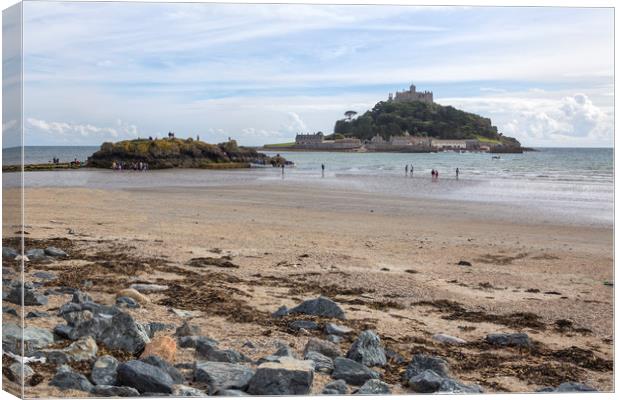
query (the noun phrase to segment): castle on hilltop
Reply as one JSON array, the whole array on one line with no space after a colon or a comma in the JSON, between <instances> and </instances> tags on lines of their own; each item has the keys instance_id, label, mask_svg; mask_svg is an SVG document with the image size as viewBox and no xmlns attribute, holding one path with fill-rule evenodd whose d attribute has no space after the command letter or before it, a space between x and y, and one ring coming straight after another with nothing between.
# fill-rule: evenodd
<instances>
[{"instance_id":1,"label":"castle on hilltop","mask_svg":"<svg viewBox=\"0 0 620 400\"><path fill-rule=\"evenodd\" d=\"M388 101L403 102L416 101L420 101L428 103L433 103L433 91L416 92L416 86L412 84L408 91L396 92L395 94L389 93Z\"/></svg>"}]
</instances>

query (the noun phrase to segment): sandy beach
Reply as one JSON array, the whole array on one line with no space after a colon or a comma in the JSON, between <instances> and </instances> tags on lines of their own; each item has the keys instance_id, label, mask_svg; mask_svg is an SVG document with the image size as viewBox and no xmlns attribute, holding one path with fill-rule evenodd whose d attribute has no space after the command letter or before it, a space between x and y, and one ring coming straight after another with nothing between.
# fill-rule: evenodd
<instances>
[{"instance_id":1,"label":"sandy beach","mask_svg":"<svg viewBox=\"0 0 620 400\"><path fill-rule=\"evenodd\" d=\"M184 320L170 311L170 307L195 312L191 322L201 327L204 334L219 341L220 347L239 350L254 360L274 352L278 341L288 343L300 355L309 337L287 327L288 317L280 320L270 317L281 305L289 307L322 294L339 303L348 317L343 323L355 330L339 344L344 354L362 329L373 329L379 334L385 347L401 355L406 363L391 362L379 371L397 394L409 391L400 380L406 364L416 352L437 355L446 359L454 376L464 382L479 384L485 392L530 391L568 381L582 382L602 391L613 391L613 287L603 283L613 281L613 232L611 227L568 225L544 221L532 222L525 211L498 204L405 198L340 189L323 190L299 184L264 183L260 185L195 188L148 188L128 190L69 188L26 188L26 248L52 244L70 253L67 259L27 264L26 281L36 281L35 271L50 271L59 278L44 285L79 287L102 304L114 304L115 293L135 282L166 284L170 290L148 295L151 303L128 311L139 322L157 321L180 325ZM491 346L483 341L487 333L526 332L535 344L529 349ZM48 305L25 307L26 311L50 311L51 318L26 319L26 325L51 328L64 321L53 312L72 297L68 295L50 296ZM26 388L26 396L68 395L48 385L52 371L32 365L45 379L40 384ZM231 261L238 269L189 263L202 257ZM466 345L450 346L431 339L440 332L466 340ZM195 358L193 349L178 348L175 362L192 362ZM319 393L330 377L316 373L312 393ZM5 218L4 240L8 245L16 228L8 226ZM5 190L5 207L10 206L12 189ZM18 322L17 318L4 313L4 321ZM173 334L174 329L159 334Z\"/></svg>"}]
</instances>

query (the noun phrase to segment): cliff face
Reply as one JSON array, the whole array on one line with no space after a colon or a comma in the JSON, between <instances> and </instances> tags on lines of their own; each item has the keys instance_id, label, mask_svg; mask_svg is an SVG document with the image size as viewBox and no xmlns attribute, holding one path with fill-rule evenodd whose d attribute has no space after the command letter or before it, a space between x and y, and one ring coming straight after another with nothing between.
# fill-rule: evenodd
<instances>
[{"instance_id":1,"label":"cliff face","mask_svg":"<svg viewBox=\"0 0 620 400\"><path fill-rule=\"evenodd\" d=\"M87 167L104 168L111 168L114 162L130 163L143 162L148 163L149 169L182 168L228 168L249 167L251 163L277 166L282 160L273 158L249 148L239 147L234 140L216 145L190 139L179 139L174 138L152 140L142 139L123 141L115 143L106 142L102 144L100 149L87 159Z\"/></svg>"},{"instance_id":2,"label":"cliff face","mask_svg":"<svg viewBox=\"0 0 620 400\"><path fill-rule=\"evenodd\" d=\"M503 136L492 123L490 119L449 106L443 106L439 104L417 101L398 102L392 101L383 101L376 104L372 109L352 120L344 119L336 121L334 132L363 140L369 140L377 133L387 140L391 136L400 136L406 132L415 136L424 136L442 139L479 139L508 148L520 147L520 143L516 139Z\"/></svg>"}]
</instances>

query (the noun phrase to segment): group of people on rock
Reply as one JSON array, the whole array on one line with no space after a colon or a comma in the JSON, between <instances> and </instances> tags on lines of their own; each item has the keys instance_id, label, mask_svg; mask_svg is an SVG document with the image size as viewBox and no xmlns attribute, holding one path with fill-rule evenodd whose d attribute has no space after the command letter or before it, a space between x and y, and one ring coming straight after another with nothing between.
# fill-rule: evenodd
<instances>
[{"instance_id":1,"label":"group of people on rock","mask_svg":"<svg viewBox=\"0 0 620 400\"><path fill-rule=\"evenodd\" d=\"M113 161L112 164L112 169L121 171L122 170L146 171L149 169L148 163L140 161L131 163L127 162L120 161L120 162Z\"/></svg>"}]
</instances>

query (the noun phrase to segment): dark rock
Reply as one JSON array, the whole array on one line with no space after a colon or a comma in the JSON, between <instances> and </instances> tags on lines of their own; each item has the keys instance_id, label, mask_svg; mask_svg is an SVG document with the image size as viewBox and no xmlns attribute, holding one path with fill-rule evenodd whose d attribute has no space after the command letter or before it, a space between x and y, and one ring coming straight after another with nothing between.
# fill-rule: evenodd
<instances>
[{"instance_id":1,"label":"dark rock","mask_svg":"<svg viewBox=\"0 0 620 400\"><path fill-rule=\"evenodd\" d=\"M217 392L216 395L217 396L233 397L250 396L247 393L239 390L229 389L224 389Z\"/></svg>"},{"instance_id":2,"label":"dark rock","mask_svg":"<svg viewBox=\"0 0 620 400\"><path fill-rule=\"evenodd\" d=\"M8 247L4 247L3 245L2 250L2 258L7 259L12 259L16 258L19 254L15 249Z\"/></svg>"},{"instance_id":3,"label":"dark rock","mask_svg":"<svg viewBox=\"0 0 620 400\"><path fill-rule=\"evenodd\" d=\"M363 384L355 393L358 394L377 394L375 395L384 394L391 394L390 388L388 384L378 379L370 379Z\"/></svg>"},{"instance_id":4,"label":"dark rock","mask_svg":"<svg viewBox=\"0 0 620 400\"><path fill-rule=\"evenodd\" d=\"M431 370L440 376L447 378L450 374L449 368L447 362L441 358L422 354L415 354L407 367L404 377L407 382L413 377L427 370Z\"/></svg>"},{"instance_id":5,"label":"dark rock","mask_svg":"<svg viewBox=\"0 0 620 400\"><path fill-rule=\"evenodd\" d=\"M487 335L485 339L487 343L498 346L507 346L528 347L531 345L531 341L526 333L493 333Z\"/></svg>"},{"instance_id":6,"label":"dark rock","mask_svg":"<svg viewBox=\"0 0 620 400\"><path fill-rule=\"evenodd\" d=\"M163 292L167 290L168 290L168 286L164 285L152 284L143 284L138 283L130 285L130 288L134 289L144 294L155 293Z\"/></svg>"},{"instance_id":7,"label":"dark rock","mask_svg":"<svg viewBox=\"0 0 620 400\"><path fill-rule=\"evenodd\" d=\"M291 329L298 330L303 329L310 330L314 330L319 329L319 325L313 321L297 320L292 322L288 325Z\"/></svg>"},{"instance_id":8,"label":"dark rock","mask_svg":"<svg viewBox=\"0 0 620 400\"><path fill-rule=\"evenodd\" d=\"M206 362L197 362L195 368L194 377L197 382L205 383L208 388L208 393L212 395L222 390L232 389L245 390L255 372L250 368L241 364L237 364L221 362L214 362L208 361Z\"/></svg>"},{"instance_id":9,"label":"dark rock","mask_svg":"<svg viewBox=\"0 0 620 400\"><path fill-rule=\"evenodd\" d=\"M462 260L460 261L459 261L457 265L462 266L472 266L471 262L466 261Z\"/></svg>"},{"instance_id":10,"label":"dark rock","mask_svg":"<svg viewBox=\"0 0 620 400\"><path fill-rule=\"evenodd\" d=\"M58 248L53 246L48 246L44 251L45 254L49 256L56 257L68 257L68 254L64 251Z\"/></svg>"},{"instance_id":11,"label":"dark rock","mask_svg":"<svg viewBox=\"0 0 620 400\"><path fill-rule=\"evenodd\" d=\"M408 385L414 392L421 393L434 393L438 391L444 379L447 379L439 375L435 372L431 370L426 370L412 377L408 381Z\"/></svg>"},{"instance_id":12,"label":"dark rock","mask_svg":"<svg viewBox=\"0 0 620 400\"><path fill-rule=\"evenodd\" d=\"M70 339L70 336L73 329L71 326L64 324L60 324L55 327L53 331L53 334L58 336L59 338L64 339Z\"/></svg>"},{"instance_id":13,"label":"dark rock","mask_svg":"<svg viewBox=\"0 0 620 400\"><path fill-rule=\"evenodd\" d=\"M305 395L310 393L314 376L314 368L312 362L299 360L286 357L282 357L278 363L264 363L258 366L254 375L250 381L248 387L248 393L254 395Z\"/></svg>"},{"instance_id":14,"label":"dark rock","mask_svg":"<svg viewBox=\"0 0 620 400\"><path fill-rule=\"evenodd\" d=\"M315 299L307 300L295 307L289 310L289 314L302 314L336 318L341 319L345 319L345 313L339 305L327 297L321 296Z\"/></svg>"},{"instance_id":15,"label":"dark rock","mask_svg":"<svg viewBox=\"0 0 620 400\"><path fill-rule=\"evenodd\" d=\"M66 390L68 389L79 390L86 392L90 392L93 390L93 386L85 376L81 374L71 371L67 371L66 369L62 369L57 372L53 378L50 383L51 386L55 386L61 389Z\"/></svg>"},{"instance_id":16,"label":"dark rock","mask_svg":"<svg viewBox=\"0 0 620 400\"><path fill-rule=\"evenodd\" d=\"M141 393L151 392L156 393L172 393L174 383L170 375L160 368L138 360L132 360L119 365L117 369L117 380L118 384L132 387L136 389Z\"/></svg>"},{"instance_id":17,"label":"dark rock","mask_svg":"<svg viewBox=\"0 0 620 400\"><path fill-rule=\"evenodd\" d=\"M3 306L2 309L3 313L5 313L19 317L19 316L16 310L13 308L5 306Z\"/></svg>"},{"instance_id":18,"label":"dark rock","mask_svg":"<svg viewBox=\"0 0 620 400\"><path fill-rule=\"evenodd\" d=\"M48 272L42 271L38 271L33 274L34 277L41 279L45 281L49 281L57 279L57 277L55 274Z\"/></svg>"},{"instance_id":19,"label":"dark rock","mask_svg":"<svg viewBox=\"0 0 620 400\"><path fill-rule=\"evenodd\" d=\"M208 345L213 346L217 346L218 342L212 339L205 336L182 336L184 337L179 337L177 341L179 345L179 347L184 348L196 348L200 342L206 343Z\"/></svg>"},{"instance_id":20,"label":"dark rock","mask_svg":"<svg viewBox=\"0 0 620 400\"><path fill-rule=\"evenodd\" d=\"M209 361L223 362L234 363L251 362L251 359L240 353L235 350L231 349L221 350L214 346L204 341L199 341L196 349L196 353L204 357Z\"/></svg>"},{"instance_id":21,"label":"dark rock","mask_svg":"<svg viewBox=\"0 0 620 400\"><path fill-rule=\"evenodd\" d=\"M194 370L195 368L195 362L181 362L183 363L178 363L174 364L174 367L178 369L189 369Z\"/></svg>"},{"instance_id":22,"label":"dark rock","mask_svg":"<svg viewBox=\"0 0 620 400\"><path fill-rule=\"evenodd\" d=\"M105 397L139 397L140 393L135 389L131 387L125 386L96 385L93 389L92 393L98 396Z\"/></svg>"},{"instance_id":23,"label":"dark rock","mask_svg":"<svg viewBox=\"0 0 620 400\"><path fill-rule=\"evenodd\" d=\"M311 351L317 352L322 354L332 359L341 356L341 352L339 347L333 343L323 340L315 338L310 338L307 343L304 349L304 355Z\"/></svg>"},{"instance_id":24,"label":"dark rock","mask_svg":"<svg viewBox=\"0 0 620 400\"><path fill-rule=\"evenodd\" d=\"M47 312L37 311L30 311L26 316L25 318L29 319L32 318L36 318L49 317L49 315Z\"/></svg>"},{"instance_id":25,"label":"dark rock","mask_svg":"<svg viewBox=\"0 0 620 400\"><path fill-rule=\"evenodd\" d=\"M330 382L324 386L323 390L321 394L330 395L348 394L349 389L345 381L340 379Z\"/></svg>"},{"instance_id":26,"label":"dark rock","mask_svg":"<svg viewBox=\"0 0 620 400\"><path fill-rule=\"evenodd\" d=\"M125 313L119 313L111 318L111 324L103 331L97 337L107 348L113 350L115 349L122 350L135 354L142 350L146 344L150 341L142 326L136 323L130 315Z\"/></svg>"},{"instance_id":27,"label":"dark rock","mask_svg":"<svg viewBox=\"0 0 620 400\"><path fill-rule=\"evenodd\" d=\"M248 340L248 341L245 342L242 347L245 347L251 349L256 349L256 347L253 342Z\"/></svg>"},{"instance_id":28,"label":"dark rock","mask_svg":"<svg viewBox=\"0 0 620 400\"><path fill-rule=\"evenodd\" d=\"M338 379L343 379L349 384L360 386L370 379L377 379L380 377L378 373L362 364L350 359L341 357L334 358L334 371L331 378Z\"/></svg>"},{"instance_id":29,"label":"dark rock","mask_svg":"<svg viewBox=\"0 0 620 400\"><path fill-rule=\"evenodd\" d=\"M17 305L22 305L22 292L23 294L23 301L25 306L34 306L45 305L49 302L46 296L38 293L35 291L30 283L25 283L22 288L21 282L16 282L4 300Z\"/></svg>"},{"instance_id":30,"label":"dark rock","mask_svg":"<svg viewBox=\"0 0 620 400\"><path fill-rule=\"evenodd\" d=\"M201 335L201 331L199 327L194 325L189 325L188 321L184 321L182 325L176 329L175 334L175 335L179 337L192 336L199 336Z\"/></svg>"},{"instance_id":31,"label":"dark rock","mask_svg":"<svg viewBox=\"0 0 620 400\"><path fill-rule=\"evenodd\" d=\"M285 316L289 314L288 308L284 305L280 307L273 313L272 312L272 316L277 318Z\"/></svg>"},{"instance_id":32,"label":"dark rock","mask_svg":"<svg viewBox=\"0 0 620 400\"><path fill-rule=\"evenodd\" d=\"M95 362L92 368L91 375L91 380L97 385L115 385L117 378L117 369L119 364L116 358L110 355L105 355L98 358Z\"/></svg>"},{"instance_id":33,"label":"dark rock","mask_svg":"<svg viewBox=\"0 0 620 400\"><path fill-rule=\"evenodd\" d=\"M354 360L368 366L383 366L387 364L386 356L379 337L376 333L370 330L366 330L361 333L355 341L347 354L347 358Z\"/></svg>"},{"instance_id":34,"label":"dark rock","mask_svg":"<svg viewBox=\"0 0 620 400\"><path fill-rule=\"evenodd\" d=\"M310 351L306 353L304 358L307 360L310 360L314 362L314 367L315 371L325 372L331 374L334 368L333 361L332 359L320 353L314 351Z\"/></svg>"},{"instance_id":35,"label":"dark rock","mask_svg":"<svg viewBox=\"0 0 620 400\"><path fill-rule=\"evenodd\" d=\"M325 332L328 334L336 335L341 336L345 336L351 333L352 329L342 325L338 325L333 323L327 323L325 326Z\"/></svg>"},{"instance_id":36,"label":"dark rock","mask_svg":"<svg viewBox=\"0 0 620 400\"><path fill-rule=\"evenodd\" d=\"M140 308L140 304L137 302L132 298L124 296L123 296L116 298L116 305L121 307L134 308Z\"/></svg>"},{"instance_id":37,"label":"dark rock","mask_svg":"<svg viewBox=\"0 0 620 400\"><path fill-rule=\"evenodd\" d=\"M175 384L181 384L184 380L182 374L172 365L162 358L155 355L150 355L140 360L143 362L155 366L161 369L167 373L172 379Z\"/></svg>"}]
</instances>

